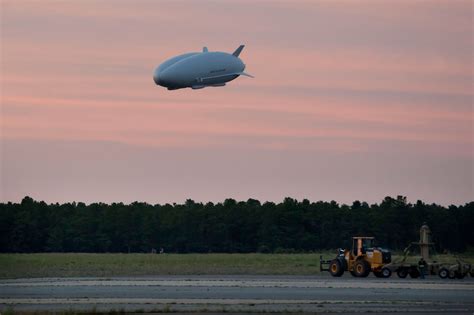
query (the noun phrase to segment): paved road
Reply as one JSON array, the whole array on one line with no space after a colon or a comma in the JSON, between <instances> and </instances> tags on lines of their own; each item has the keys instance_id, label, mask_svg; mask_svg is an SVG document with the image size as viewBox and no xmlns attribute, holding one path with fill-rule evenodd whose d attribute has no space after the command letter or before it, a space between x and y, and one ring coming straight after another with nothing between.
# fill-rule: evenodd
<instances>
[{"instance_id":1,"label":"paved road","mask_svg":"<svg viewBox=\"0 0 474 315\"><path fill-rule=\"evenodd\" d=\"M335 278L323 276L312 277L288 276L157 276L152 277L126 278L61 278L4 280L0 280L0 309L31 310L66 310L70 309L108 311L112 309L130 311L198 311L257 312L265 311L334 312L382 312L419 313L428 312L470 314L474 314L474 279L454 280L442 280L436 277L425 280L400 279L396 278L384 279L373 278L357 279L350 277Z\"/></svg>"}]
</instances>

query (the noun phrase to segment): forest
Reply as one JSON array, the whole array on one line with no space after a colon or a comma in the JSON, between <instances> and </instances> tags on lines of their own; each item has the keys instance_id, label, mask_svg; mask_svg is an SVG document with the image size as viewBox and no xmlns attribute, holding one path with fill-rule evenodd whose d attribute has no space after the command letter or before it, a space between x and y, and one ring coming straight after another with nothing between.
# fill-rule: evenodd
<instances>
[{"instance_id":1,"label":"forest","mask_svg":"<svg viewBox=\"0 0 474 315\"><path fill-rule=\"evenodd\" d=\"M49 204L26 197L19 203L0 203L0 252L7 253L59 252L123 253L131 252L142 253L163 249L165 253L276 253L311 252L342 247L350 247L351 236L376 236L378 246L394 250L402 250L411 242L419 240L419 228L425 222L430 226L437 252L465 252L474 248L474 201L464 205L444 207L419 201L413 204L407 202L406 197L399 196L395 198L387 197L378 204L355 201L350 205L322 201L312 202L306 199L300 201L287 197L281 203L263 202L253 199L242 201L227 199L221 203L199 203L189 199L183 204L151 204L139 202L129 204L117 203L94 203L87 205L81 202Z\"/></svg>"}]
</instances>

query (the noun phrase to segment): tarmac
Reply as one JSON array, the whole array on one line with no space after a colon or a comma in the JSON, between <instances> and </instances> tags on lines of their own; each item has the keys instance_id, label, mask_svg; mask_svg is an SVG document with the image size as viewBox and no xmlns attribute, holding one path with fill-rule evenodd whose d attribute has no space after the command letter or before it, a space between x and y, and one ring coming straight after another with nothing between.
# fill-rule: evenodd
<instances>
[{"instance_id":1,"label":"tarmac","mask_svg":"<svg viewBox=\"0 0 474 315\"><path fill-rule=\"evenodd\" d=\"M347 314L376 313L424 314L428 313L451 314L474 314L474 278L450 280L432 276L422 279L400 279L396 277L382 279L371 276L367 278L354 278L348 274L338 279L326 275L312 276L166 276L95 278L48 278L0 280L0 310L29 311L77 311L108 312L113 311L136 312L184 312L205 313L209 312L246 313L276 312L283 313L343 313Z\"/></svg>"}]
</instances>

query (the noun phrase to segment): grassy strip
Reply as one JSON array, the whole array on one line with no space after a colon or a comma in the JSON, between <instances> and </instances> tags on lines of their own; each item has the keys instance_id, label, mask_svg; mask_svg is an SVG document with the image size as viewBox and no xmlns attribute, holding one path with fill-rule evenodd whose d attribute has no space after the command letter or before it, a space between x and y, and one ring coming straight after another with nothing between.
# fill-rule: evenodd
<instances>
[{"instance_id":1,"label":"grassy strip","mask_svg":"<svg viewBox=\"0 0 474 315\"><path fill-rule=\"evenodd\" d=\"M0 278L47 277L105 276L171 275L204 274L285 274L319 274L319 254L161 254L98 254L76 253L49 253L47 254L0 254ZM335 255L324 255L330 257Z\"/></svg>"},{"instance_id":2,"label":"grassy strip","mask_svg":"<svg viewBox=\"0 0 474 315\"><path fill-rule=\"evenodd\" d=\"M160 254L100 254L78 253L46 253L41 254L0 254L0 278L67 277L78 277L97 276L101 277L116 276L165 275L206 275L237 274L260 275L268 274L277 275L314 275L319 273L319 254ZM441 255L438 261L455 261L454 256ZM332 251L322 253L324 259L330 259L336 256ZM466 261L474 263L472 255Z\"/></svg>"}]
</instances>

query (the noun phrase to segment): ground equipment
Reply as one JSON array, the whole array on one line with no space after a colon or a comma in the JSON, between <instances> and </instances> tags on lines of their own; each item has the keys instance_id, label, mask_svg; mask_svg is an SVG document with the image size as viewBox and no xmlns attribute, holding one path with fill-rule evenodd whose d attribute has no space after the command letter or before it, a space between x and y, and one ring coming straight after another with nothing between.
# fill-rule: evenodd
<instances>
[{"instance_id":1,"label":"ground equipment","mask_svg":"<svg viewBox=\"0 0 474 315\"><path fill-rule=\"evenodd\" d=\"M387 268L396 273L401 278L406 278L408 274L412 278L418 278L420 274L419 264L415 262L408 262L407 259L411 253L416 252L418 247L419 249L420 257L427 262L425 274L434 275L438 275L443 279L448 278L452 279L456 278L461 279L470 273L472 276L474 270L470 264L462 261L458 257L456 263L441 263L431 258L430 249L434 252L434 243L431 242L431 232L427 224L425 222L420 229L420 238L418 242L413 242L404 249L402 258L386 265L382 268Z\"/></svg>"},{"instance_id":2,"label":"ground equipment","mask_svg":"<svg viewBox=\"0 0 474 315\"><path fill-rule=\"evenodd\" d=\"M462 279L466 276L470 274L472 276L474 276L474 271L471 265L471 264L461 261L458 257L456 264L448 265L441 265L437 273L438 274L440 278L444 279L446 278L453 279L457 278L458 279Z\"/></svg>"},{"instance_id":3,"label":"ground equipment","mask_svg":"<svg viewBox=\"0 0 474 315\"><path fill-rule=\"evenodd\" d=\"M374 246L375 237L367 237L360 236L352 238L352 249L339 249L337 257L335 259L326 261L320 255L320 271L329 271L332 276L338 277L342 276L345 271L349 271L354 277L367 277L371 271L378 277L390 277L391 273L391 269L383 267L387 264L391 262L391 255L390 251Z\"/></svg>"}]
</instances>

